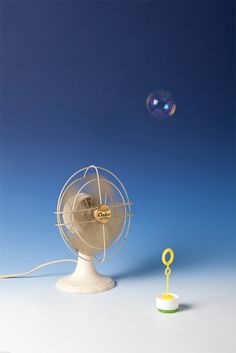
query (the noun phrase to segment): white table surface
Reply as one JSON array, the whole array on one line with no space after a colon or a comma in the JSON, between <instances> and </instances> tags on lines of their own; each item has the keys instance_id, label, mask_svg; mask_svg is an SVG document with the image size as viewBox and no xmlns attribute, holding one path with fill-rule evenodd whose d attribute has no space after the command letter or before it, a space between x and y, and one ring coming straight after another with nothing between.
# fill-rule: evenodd
<instances>
[{"instance_id":1,"label":"white table surface","mask_svg":"<svg viewBox=\"0 0 236 353\"><path fill-rule=\"evenodd\" d=\"M72 294L60 291L54 286L58 276L42 276L24 279L23 278L0 281L0 352L23 353L86 353L99 352L172 353L235 353L235 311L232 281L234 274L218 269L203 269L199 272L187 270L176 273L171 282L172 291L179 295L182 305L179 312L175 314L163 314L158 312L155 307L155 294L162 292L164 281L162 274L143 277L136 276L120 277L116 288L104 293L85 295Z\"/></svg>"}]
</instances>

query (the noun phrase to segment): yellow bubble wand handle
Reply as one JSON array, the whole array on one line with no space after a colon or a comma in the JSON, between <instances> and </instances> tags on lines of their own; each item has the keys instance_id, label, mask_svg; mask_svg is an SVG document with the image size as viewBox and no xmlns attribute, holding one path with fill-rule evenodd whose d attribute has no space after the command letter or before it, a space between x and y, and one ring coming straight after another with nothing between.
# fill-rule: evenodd
<instances>
[{"instance_id":1,"label":"yellow bubble wand handle","mask_svg":"<svg viewBox=\"0 0 236 353\"><path fill-rule=\"evenodd\" d=\"M174 251L170 248L168 248L164 250L162 254L162 260L163 264L166 266L165 272L166 280L166 294L168 298L170 291L169 278L171 274L171 270L170 266L174 260ZM169 253L170 257L168 261L166 258L166 257Z\"/></svg>"}]
</instances>

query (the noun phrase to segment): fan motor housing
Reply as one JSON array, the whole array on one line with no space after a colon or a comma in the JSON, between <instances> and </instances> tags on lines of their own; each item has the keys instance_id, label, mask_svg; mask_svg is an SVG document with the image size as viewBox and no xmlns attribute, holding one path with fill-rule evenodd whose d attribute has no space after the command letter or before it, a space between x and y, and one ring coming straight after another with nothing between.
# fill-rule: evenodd
<instances>
[{"instance_id":1,"label":"fan motor housing","mask_svg":"<svg viewBox=\"0 0 236 353\"><path fill-rule=\"evenodd\" d=\"M112 216L112 212L110 207L107 205L103 204L99 206L93 211L93 215L96 220L101 224L105 224L108 223L108 222Z\"/></svg>"}]
</instances>

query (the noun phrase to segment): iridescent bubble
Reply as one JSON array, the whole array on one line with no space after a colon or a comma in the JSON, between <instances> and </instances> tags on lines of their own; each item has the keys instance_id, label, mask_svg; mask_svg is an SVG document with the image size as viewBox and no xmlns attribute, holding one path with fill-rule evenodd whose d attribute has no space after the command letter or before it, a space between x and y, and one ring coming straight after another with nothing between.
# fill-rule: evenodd
<instances>
[{"instance_id":1,"label":"iridescent bubble","mask_svg":"<svg viewBox=\"0 0 236 353\"><path fill-rule=\"evenodd\" d=\"M148 111L153 115L159 118L166 118L171 116L175 113L176 109L176 104L174 103L172 94L170 92L163 90L158 90L149 94L149 95L146 100L146 106Z\"/></svg>"}]
</instances>

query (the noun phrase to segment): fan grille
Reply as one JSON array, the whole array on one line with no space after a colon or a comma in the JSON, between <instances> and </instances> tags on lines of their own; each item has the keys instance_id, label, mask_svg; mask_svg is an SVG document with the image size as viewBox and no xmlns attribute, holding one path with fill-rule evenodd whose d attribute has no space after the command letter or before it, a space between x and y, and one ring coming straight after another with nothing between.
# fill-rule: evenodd
<instances>
[{"instance_id":1,"label":"fan grille","mask_svg":"<svg viewBox=\"0 0 236 353\"><path fill-rule=\"evenodd\" d=\"M68 247L76 254L82 257L83 254L88 255L95 256L96 260L100 262L115 255L123 245L127 238L130 226L131 206L127 192L120 180L111 171L100 167L90 166L80 170L72 175L67 181L63 187L59 196L57 206L57 225L61 235ZM107 254L111 248L113 252Z\"/></svg>"}]
</instances>

